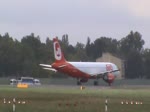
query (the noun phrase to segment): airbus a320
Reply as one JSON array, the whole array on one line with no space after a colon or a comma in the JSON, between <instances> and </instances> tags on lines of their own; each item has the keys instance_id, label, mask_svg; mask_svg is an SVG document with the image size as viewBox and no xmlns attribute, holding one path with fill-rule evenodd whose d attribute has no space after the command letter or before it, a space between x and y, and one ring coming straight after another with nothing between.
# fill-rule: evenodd
<instances>
[{"instance_id":1,"label":"airbus a320","mask_svg":"<svg viewBox=\"0 0 150 112\"><path fill-rule=\"evenodd\" d=\"M98 85L98 79L102 78L102 79L110 85L111 85L116 77L119 73L119 69L118 68L115 64L108 62L70 62L65 59L59 43L58 38L54 38L53 41L54 52L55 62L50 65L46 64L40 64L43 68L44 69L50 70L56 72L61 72L77 79L77 85L81 85L82 83L86 82L90 79L95 79L94 81L94 85Z\"/></svg>"}]
</instances>

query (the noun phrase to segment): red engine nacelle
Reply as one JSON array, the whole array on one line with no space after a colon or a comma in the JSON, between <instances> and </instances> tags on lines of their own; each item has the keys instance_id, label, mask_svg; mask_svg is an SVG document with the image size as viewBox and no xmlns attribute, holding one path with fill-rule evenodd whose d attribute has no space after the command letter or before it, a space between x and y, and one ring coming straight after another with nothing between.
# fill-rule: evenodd
<instances>
[{"instance_id":1,"label":"red engine nacelle","mask_svg":"<svg viewBox=\"0 0 150 112\"><path fill-rule=\"evenodd\" d=\"M111 73L107 73L109 74L104 75L103 80L108 83L109 83L110 86L112 82L113 84L113 82L115 78L115 76Z\"/></svg>"}]
</instances>

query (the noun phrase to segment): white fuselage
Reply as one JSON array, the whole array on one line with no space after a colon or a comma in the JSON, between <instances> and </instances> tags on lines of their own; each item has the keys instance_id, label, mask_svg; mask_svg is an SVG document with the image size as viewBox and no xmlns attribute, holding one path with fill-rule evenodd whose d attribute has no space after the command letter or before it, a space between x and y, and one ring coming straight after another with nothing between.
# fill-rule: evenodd
<instances>
[{"instance_id":1,"label":"white fuselage","mask_svg":"<svg viewBox=\"0 0 150 112\"><path fill-rule=\"evenodd\" d=\"M104 72L111 71L107 69L107 65L109 65L113 68L110 69L114 70L118 70L118 69L116 65L112 63L106 62L67 62L69 63L81 71L88 74L92 76L99 74L106 73ZM117 75L120 73L118 71L113 73L115 74L113 75Z\"/></svg>"}]
</instances>

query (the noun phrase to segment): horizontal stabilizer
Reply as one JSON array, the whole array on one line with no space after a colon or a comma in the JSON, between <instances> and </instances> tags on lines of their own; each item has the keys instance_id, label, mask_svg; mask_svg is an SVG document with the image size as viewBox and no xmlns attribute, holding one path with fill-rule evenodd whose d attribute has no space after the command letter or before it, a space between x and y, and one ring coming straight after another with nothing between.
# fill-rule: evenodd
<instances>
[{"instance_id":1,"label":"horizontal stabilizer","mask_svg":"<svg viewBox=\"0 0 150 112\"><path fill-rule=\"evenodd\" d=\"M39 64L40 66L52 68L52 66L51 65L43 64Z\"/></svg>"},{"instance_id":2,"label":"horizontal stabilizer","mask_svg":"<svg viewBox=\"0 0 150 112\"><path fill-rule=\"evenodd\" d=\"M52 68L44 68L42 69L50 70L56 72L57 72L57 70Z\"/></svg>"}]
</instances>

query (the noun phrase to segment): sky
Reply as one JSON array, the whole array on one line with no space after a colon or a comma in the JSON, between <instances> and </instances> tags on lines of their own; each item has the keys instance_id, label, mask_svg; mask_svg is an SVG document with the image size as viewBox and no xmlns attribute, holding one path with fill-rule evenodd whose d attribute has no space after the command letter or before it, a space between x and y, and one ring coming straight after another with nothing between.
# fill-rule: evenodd
<instances>
[{"instance_id":1,"label":"sky","mask_svg":"<svg viewBox=\"0 0 150 112\"><path fill-rule=\"evenodd\" d=\"M14 38L21 41L21 38L32 33L34 33L36 36L39 35L42 42L46 42L45 41L48 36L51 39L57 36L61 39L64 34L69 34L69 43L74 45L79 42L86 44L87 40L87 37L90 37L92 43L96 38L104 36L114 38L118 40L122 38L127 36L131 31L138 31L142 36L145 42L145 47L150 49L150 0L0 0L0 34L3 35L7 32Z\"/></svg>"}]
</instances>

